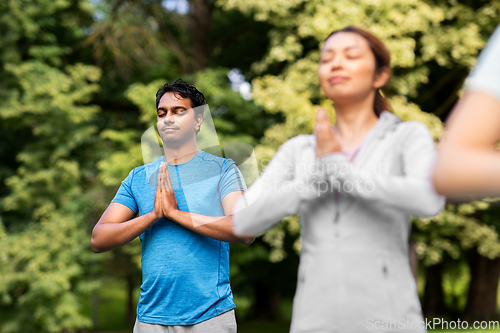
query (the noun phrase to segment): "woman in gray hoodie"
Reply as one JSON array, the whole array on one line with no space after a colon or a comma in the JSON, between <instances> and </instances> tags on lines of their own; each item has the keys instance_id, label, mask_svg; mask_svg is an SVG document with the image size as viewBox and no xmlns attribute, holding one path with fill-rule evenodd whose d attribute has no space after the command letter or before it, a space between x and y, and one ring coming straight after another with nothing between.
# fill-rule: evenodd
<instances>
[{"instance_id":1,"label":"woman in gray hoodie","mask_svg":"<svg viewBox=\"0 0 500 333\"><path fill-rule=\"evenodd\" d=\"M369 32L355 27L348 27L331 34L326 40L322 49L318 73L321 89L335 105L336 126L332 127L326 111L318 111L314 135L299 135L285 142L259 177L237 203L233 215L234 233L242 235L256 235L270 228L284 217L298 212L302 230L302 245L292 320L290 331L294 333L317 332L426 332L426 327L422 315L415 282L410 268L408 239L410 232L410 216L432 216L438 214L444 206L444 199L435 193L430 180L432 163L436 153L432 136L424 124L415 121L403 122L393 113L379 91L390 78L390 55L382 42Z\"/></svg>"}]
</instances>

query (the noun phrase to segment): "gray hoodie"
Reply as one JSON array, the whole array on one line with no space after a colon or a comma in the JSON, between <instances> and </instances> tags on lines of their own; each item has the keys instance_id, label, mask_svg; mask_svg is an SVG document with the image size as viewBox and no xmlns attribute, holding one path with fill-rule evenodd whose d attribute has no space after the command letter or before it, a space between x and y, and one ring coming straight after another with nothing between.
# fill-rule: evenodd
<instances>
[{"instance_id":1,"label":"gray hoodie","mask_svg":"<svg viewBox=\"0 0 500 333\"><path fill-rule=\"evenodd\" d=\"M255 182L236 204L233 225L236 235L256 235L268 229L285 217L298 212L302 230L302 244L296 293L294 299L291 333L305 332L398 332L403 331L426 332L415 282L410 268L408 240L411 228L410 216L434 216L444 208L445 199L434 192L431 181L432 164L436 153L432 137L426 126L416 121L403 122L394 114L384 111L373 129L367 135L352 164L343 153L330 154L319 160L315 156L315 135L300 135L285 142Z\"/></svg>"}]
</instances>

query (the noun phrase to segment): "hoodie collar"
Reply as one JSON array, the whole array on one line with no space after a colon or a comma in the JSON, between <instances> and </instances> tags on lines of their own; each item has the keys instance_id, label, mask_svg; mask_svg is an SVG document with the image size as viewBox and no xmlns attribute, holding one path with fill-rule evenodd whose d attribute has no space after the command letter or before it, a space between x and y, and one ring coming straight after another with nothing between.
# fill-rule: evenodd
<instances>
[{"instance_id":1,"label":"hoodie collar","mask_svg":"<svg viewBox=\"0 0 500 333\"><path fill-rule=\"evenodd\" d=\"M373 132L378 136L376 137L383 136L386 132L386 131L393 127L393 126L398 124L402 122L400 118L393 113L387 111L383 111L380 115L376 127Z\"/></svg>"},{"instance_id":2,"label":"hoodie collar","mask_svg":"<svg viewBox=\"0 0 500 333\"><path fill-rule=\"evenodd\" d=\"M383 139L386 134L396 128L396 126L402 122L400 118L393 113L387 111L383 111L380 115L378 121L373 130L367 136L364 140L360 150L354 161L357 162L361 162L367 158L373 150L374 147L378 144L379 140Z\"/></svg>"},{"instance_id":3,"label":"hoodie collar","mask_svg":"<svg viewBox=\"0 0 500 333\"><path fill-rule=\"evenodd\" d=\"M363 141L361 148L354 161L361 161L361 158L365 159L367 155L377 143L381 139L385 136L385 134L394 129L396 125L402 122L400 118L393 113L388 111L383 111L380 115L378 120L373 130L369 132ZM309 143L315 150L316 142L315 134L310 134L308 139Z\"/></svg>"}]
</instances>

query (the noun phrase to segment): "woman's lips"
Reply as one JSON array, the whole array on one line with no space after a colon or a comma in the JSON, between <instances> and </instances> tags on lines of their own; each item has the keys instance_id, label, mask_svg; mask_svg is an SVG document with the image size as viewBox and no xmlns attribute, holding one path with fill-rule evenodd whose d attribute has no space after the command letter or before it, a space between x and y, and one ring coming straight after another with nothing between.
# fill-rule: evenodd
<instances>
[{"instance_id":1,"label":"woman's lips","mask_svg":"<svg viewBox=\"0 0 500 333\"><path fill-rule=\"evenodd\" d=\"M343 82L347 80L348 78L344 76L334 76L330 78L329 81L331 84Z\"/></svg>"}]
</instances>

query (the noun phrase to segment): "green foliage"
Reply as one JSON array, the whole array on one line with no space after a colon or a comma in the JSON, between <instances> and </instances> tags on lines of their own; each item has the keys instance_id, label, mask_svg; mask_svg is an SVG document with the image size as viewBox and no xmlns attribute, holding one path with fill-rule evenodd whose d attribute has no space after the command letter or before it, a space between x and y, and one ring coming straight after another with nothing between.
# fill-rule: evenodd
<instances>
[{"instance_id":1,"label":"green foliage","mask_svg":"<svg viewBox=\"0 0 500 333\"><path fill-rule=\"evenodd\" d=\"M94 122L99 110L97 106L89 104L93 94L99 90L100 69L77 61L80 55L72 56L73 63L68 64L74 46L83 39L86 26L90 23L91 8L86 1L46 1L40 0L35 2L11 1L0 3L0 29L2 36L0 43L0 96L0 117L5 134L15 147L7 151L14 154L0 164L9 171L2 174L1 224L0 263L2 270L0 281L0 332L59 332L65 329L71 331L91 326L91 320L82 314L81 299L95 289L100 282L90 279L91 262L95 261L89 246L87 219L95 205L92 201L93 192L87 190L94 173L90 147L94 144L97 128Z\"/></svg>"},{"instance_id":2,"label":"green foliage","mask_svg":"<svg viewBox=\"0 0 500 333\"><path fill-rule=\"evenodd\" d=\"M32 224L19 233L8 235L2 233L0 245L0 264L2 268L0 279L0 332L59 332L65 329L72 331L77 329L91 326L91 320L83 315L81 309L81 297L88 294L98 286L98 282L90 278L88 269L91 258L87 233L81 227L82 221L76 220L74 215L51 214L39 224Z\"/></svg>"},{"instance_id":3,"label":"green foliage","mask_svg":"<svg viewBox=\"0 0 500 333\"><path fill-rule=\"evenodd\" d=\"M66 73L42 63L34 61L15 66L11 65L6 66L17 80L21 89L10 89L8 98L2 102L0 117L13 123L17 126L31 128L31 140L17 156L20 165L16 174L5 181L12 191L4 200L3 206L5 210L33 210L35 220L45 216L60 206L65 199L61 194L71 197L79 196L79 188L74 186L79 180L80 175L79 164L72 154L90 141L97 129L89 122L98 110L95 106L86 106L81 104L89 101L89 96L99 88L94 82L99 80L99 69L83 65L67 66ZM34 123L32 116L37 119Z\"/></svg>"},{"instance_id":4,"label":"green foliage","mask_svg":"<svg viewBox=\"0 0 500 333\"><path fill-rule=\"evenodd\" d=\"M92 168L88 168L88 147L92 144L96 129L92 122L98 107L85 105L99 86L95 83L101 74L97 68L79 64L67 67L64 72L38 61L29 61L18 65L6 65L6 69L17 79L18 88L9 90L9 97L2 101L0 117L18 127L30 129L30 140L17 155L18 167L15 174L7 178L5 182L10 192L2 201L2 210L10 215L7 225L12 232L5 234L1 246L2 259L1 308L5 316L0 323L0 332L58 332L63 329L74 330L91 325L90 319L81 314L81 295L88 295L97 282L89 282L87 277L91 259L86 217L93 205L88 193L84 193L86 177L91 176Z\"/></svg>"},{"instance_id":5,"label":"green foliage","mask_svg":"<svg viewBox=\"0 0 500 333\"><path fill-rule=\"evenodd\" d=\"M489 224L485 222L482 216L490 207L489 201L477 201L474 202L456 205L448 205L438 216L431 218L426 218L414 219L414 221L417 231L414 235L417 253L425 265L433 265L442 261L444 254L454 259L459 259L464 251L476 248L479 254L490 259L496 258L500 256L500 244L498 232L494 225Z\"/></svg>"},{"instance_id":6,"label":"green foliage","mask_svg":"<svg viewBox=\"0 0 500 333\"><path fill-rule=\"evenodd\" d=\"M91 22L92 7L88 1L80 1L60 0L55 1L47 0L41 0L29 1L13 0L11 1L3 1L0 5L0 30L2 37L0 41L0 63L4 64L11 63L18 63L28 58L42 61L50 65L60 67L71 51L71 47L84 37L84 31Z\"/></svg>"}]
</instances>

